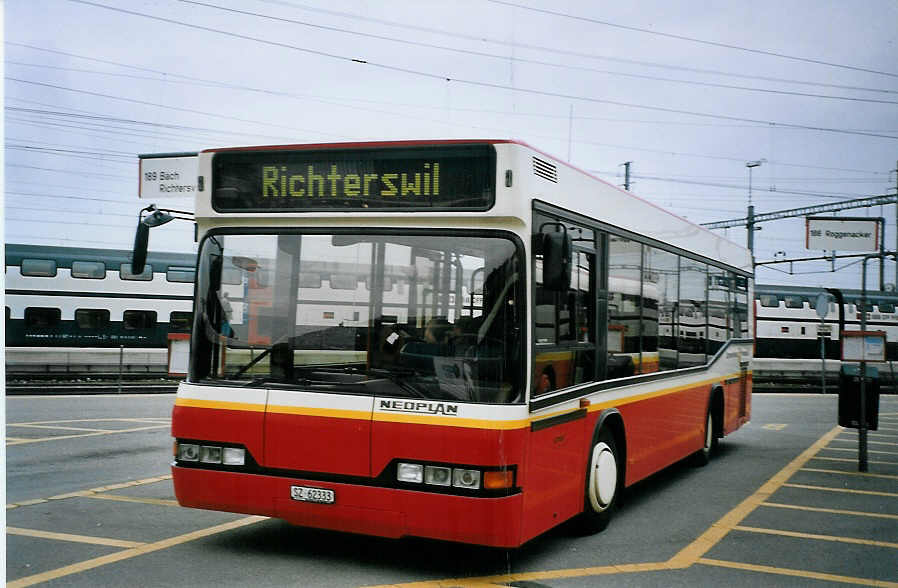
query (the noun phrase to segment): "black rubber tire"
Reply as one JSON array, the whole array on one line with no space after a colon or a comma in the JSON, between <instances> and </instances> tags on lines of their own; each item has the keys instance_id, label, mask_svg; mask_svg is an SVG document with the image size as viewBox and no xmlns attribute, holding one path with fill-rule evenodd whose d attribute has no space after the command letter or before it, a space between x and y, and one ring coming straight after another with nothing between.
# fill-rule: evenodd
<instances>
[{"instance_id":1,"label":"black rubber tire","mask_svg":"<svg viewBox=\"0 0 898 588\"><path fill-rule=\"evenodd\" d=\"M603 427L596 436L587 457L584 499L584 510L575 520L575 529L585 535L598 533L608 526L622 490L622 461L613 435L607 427Z\"/></svg>"}]
</instances>

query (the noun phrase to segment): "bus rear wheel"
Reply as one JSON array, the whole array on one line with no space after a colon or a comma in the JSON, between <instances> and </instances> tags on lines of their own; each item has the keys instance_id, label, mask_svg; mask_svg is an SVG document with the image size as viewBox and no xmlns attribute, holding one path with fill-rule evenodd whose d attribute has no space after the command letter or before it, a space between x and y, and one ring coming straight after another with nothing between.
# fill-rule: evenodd
<instances>
[{"instance_id":1,"label":"bus rear wheel","mask_svg":"<svg viewBox=\"0 0 898 588\"><path fill-rule=\"evenodd\" d=\"M603 428L599 433L591 448L587 467L584 509L577 521L578 530L585 534L594 534L606 528L611 518L612 512L617 503L620 491L621 471L621 463L614 437L609 429Z\"/></svg>"}]
</instances>

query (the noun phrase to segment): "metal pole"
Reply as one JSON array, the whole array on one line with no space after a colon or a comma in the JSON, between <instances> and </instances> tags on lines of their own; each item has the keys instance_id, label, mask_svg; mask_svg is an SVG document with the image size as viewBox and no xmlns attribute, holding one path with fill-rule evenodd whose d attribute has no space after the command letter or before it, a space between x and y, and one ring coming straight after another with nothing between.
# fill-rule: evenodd
<instances>
[{"instance_id":1,"label":"metal pole","mask_svg":"<svg viewBox=\"0 0 898 588\"><path fill-rule=\"evenodd\" d=\"M749 204L748 208L747 223L747 228L748 232L747 237L747 247L750 251L754 258L754 230L755 232L754 223L754 206Z\"/></svg>"},{"instance_id":2,"label":"metal pole","mask_svg":"<svg viewBox=\"0 0 898 588\"><path fill-rule=\"evenodd\" d=\"M820 340L821 360L821 389L823 394L826 394L826 374L825 351L825 339L822 335L818 335ZM824 319L821 319L821 326L825 325L824 324Z\"/></svg>"},{"instance_id":3,"label":"metal pole","mask_svg":"<svg viewBox=\"0 0 898 588\"><path fill-rule=\"evenodd\" d=\"M862 340L860 368L860 396L859 419L858 471L863 472L868 472L867 447L866 399L866 375L865 346L863 342L863 333L861 336ZM866 317L867 313L866 292L866 279L867 261L873 256L866 256L863 261L862 267L861 323L860 327L862 334L866 329Z\"/></svg>"},{"instance_id":4,"label":"metal pole","mask_svg":"<svg viewBox=\"0 0 898 588\"><path fill-rule=\"evenodd\" d=\"M122 388L123 366L123 362L124 346L120 345L119 367L118 380L118 394L122 394Z\"/></svg>"}]
</instances>

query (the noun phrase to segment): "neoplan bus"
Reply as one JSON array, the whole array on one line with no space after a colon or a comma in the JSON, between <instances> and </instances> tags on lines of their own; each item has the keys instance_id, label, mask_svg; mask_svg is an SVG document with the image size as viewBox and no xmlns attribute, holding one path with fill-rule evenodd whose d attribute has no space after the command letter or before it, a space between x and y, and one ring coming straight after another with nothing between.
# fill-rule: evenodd
<instances>
[{"instance_id":1,"label":"neoplan bus","mask_svg":"<svg viewBox=\"0 0 898 588\"><path fill-rule=\"evenodd\" d=\"M566 520L591 533L604 528L624 488L686 457L706 463L719 440L750 420L752 262L748 251L674 215L519 142L474 140L298 145L201 151L195 214L199 244L189 375L179 388L173 414L175 493L182 506L276 517L298 525L390 537L414 536L514 548Z\"/></svg>"}]
</instances>

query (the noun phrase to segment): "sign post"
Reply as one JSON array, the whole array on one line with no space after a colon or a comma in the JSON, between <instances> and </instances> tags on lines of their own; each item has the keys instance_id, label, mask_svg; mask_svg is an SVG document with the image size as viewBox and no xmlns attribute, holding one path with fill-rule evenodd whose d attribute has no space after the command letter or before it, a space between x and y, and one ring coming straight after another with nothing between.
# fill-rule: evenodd
<instances>
[{"instance_id":1,"label":"sign post","mask_svg":"<svg viewBox=\"0 0 898 588\"><path fill-rule=\"evenodd\" d=\"M820 342L821 360L821 389L823 394L826 394L826 374L825 351L825 339L829 332L824 329L825 325L824 320L828 313L829 301L829 296L825 292L821 292L816 299L815 308L816 313L820 320L820 325L818 328L818 338Z\"/></svg>"}]
</instances>

